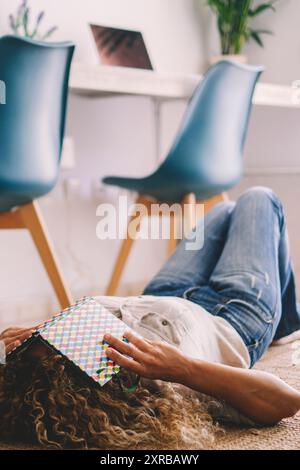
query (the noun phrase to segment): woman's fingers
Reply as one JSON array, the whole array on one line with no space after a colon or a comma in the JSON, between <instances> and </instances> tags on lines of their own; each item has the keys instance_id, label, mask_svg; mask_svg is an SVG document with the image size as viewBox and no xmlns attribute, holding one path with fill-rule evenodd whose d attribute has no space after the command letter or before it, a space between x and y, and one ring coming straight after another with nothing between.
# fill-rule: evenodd
<instances>
[{"instance_id":1,"label":"woman's fingers","mask_svg":"<svg viewBox=\"0 0 300 470\"><path fill-rule=\"evenodd\" d=\"M0 340L4 342L6 354L10 353L12 351L19 346L35 332L35 329L33 328L10 327L1 333L0 338Z\"/></svg>"},{"instance_id":2,"label":"woman's fingers","mask_svg":"<svg viewBox=\"0 0 300 470\"><path fill-rule=\"evenodd\" d=\"M150 341L146 341L142 338L130 330L129 330L124 333L124 338L128 340L131 343L137 348L141 351L145 352L149 352L151 349L151 343Z\"/></svg>"},{"instance_id":3,"label":"woman's fingers","mask_svg":"<svg viewBox=\"0 0 300 470\"><path fill-rule=\"evenodd\" d=\"M9 336L2 338L3 341L6 347L13 343L19 342L20 344L27 339L33 334L34 330L26 330L16 334L13 336Z\"/></svg>"},{"instance_id":4,"label":"woman's fingers","mask_svg":"<svg viewBox=\"0 0 300 470\"><path fill-rule=\"evenodd\" d=\"M136 348L136 347L131 344L129 344L109 334L105 335L104 336L104 340L111 346L115 348L120 352L129 356L136 360L141 361L142 359L143 353Z\"/></svg>"},{"instance_id":5,"label":"woman's fingers","mask_svg":"<svg viewBox=\"0 0 300 470\"><path fill-rule=\"evenodd\" d=\"M5 347L6 353L7 354L9 353L21 345L21 343L18 339L17 341L11 343Z\"/></svg>"},{"instance_id":6,"label":"woman's fingers","mask_svg":"<svg viewBox=\"0 0 300 470\"><path fill-rule=\"evenodd\" d=\"M23 331L10 338L13 341L18 340L23 341L28 338L33 334L35 330L26 330L24 331Z\"/></svg>"},{"instance_id":7,"label":"woman's fingers","mask_svg":"<svg viewBox=\"0 0 300 470\"><path fill-rule=\"evenodd\" d=\"M2 339L6 339L4 338L12 337L24 334L27 332L34 331L34 329L32 328L27 328L11 327L13 328L9 328L2 332L0 336L1 338Z\"/></svg>"},{"instance_id":8,"label":"woman's fingers","mask_svg":"<svg viewBox=\"0 0 300 470\"><path fill-rule=\"evenodd\" d=\"M130 359L126 357L117 351L109 348L106 352L107 357L116 363L120 366L130 370L134 372L139 375L142 375L143 369L141 365L133 359Z\"/></svg>"},{"instance_id":9,"label":"woman's fingers","mask_svg":"<svg viewBox=\"0 0 300 470\"><path fill-rule=\"evenodd\" d=\"M14 335L20 331L24 330L24 328L15 327L11 327L9 328L8 328L1 333L1 338L5 338L9 336Z\"/></svg>"}]
</instances>

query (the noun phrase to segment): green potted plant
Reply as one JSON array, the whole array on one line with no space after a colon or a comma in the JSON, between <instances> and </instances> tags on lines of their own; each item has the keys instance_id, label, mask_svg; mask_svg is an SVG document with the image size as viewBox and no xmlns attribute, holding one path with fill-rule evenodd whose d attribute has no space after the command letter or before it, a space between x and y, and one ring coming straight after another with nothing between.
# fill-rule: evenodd
<instances>
[{"instance_id":1,"label":"green potted plant","mask_svg":"<svg viewBox=\"0 0 300 470\"><path fill-rule=\"evenodd\" d=\"M206 0L207 4L214 12L217 18L217 25L220 37L221 49L221 55L216 57L212 58L211 62L215 62L225 57L242 62L246 62L247 58L242 53L244 45L251 40L254 40L259 46L263 47L263 43L262 36L266 34L272 34L271 31L264 29L255 29L253 26L253 19L267 11L275 11L275 4L277 0L266 1L252 0Z\"/></svg>"},{"instance_id":2,"label":"green potted plant","mask_svg":"<svg viewBox=\"0 0 300 470\"><path fill-rule=\"evenodd\" d=\"M15 35L21 36L42 41L45 41L51 37L53 33L57 30L57 27L52 27L43 33L40 30L41 24L45 16L45 12L40 12L36 19L31 27L30 20L31 12L30 8L28 4L28 0L23 0L20 6L19 6L15 15L10 14L9 19L10 28Z\"/></svg>"}]
</instances>

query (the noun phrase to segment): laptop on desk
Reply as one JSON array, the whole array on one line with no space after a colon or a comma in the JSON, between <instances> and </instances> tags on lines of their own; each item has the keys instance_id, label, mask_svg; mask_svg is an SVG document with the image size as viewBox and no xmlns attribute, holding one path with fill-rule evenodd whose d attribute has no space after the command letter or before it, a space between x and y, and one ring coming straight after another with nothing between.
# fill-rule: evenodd
<instances>
[{"instance_id":1,"label":"laptop on desk","mask_svg":"<svg viewBox=\"0 0 300 470\"><path fill-rule=\"evenodd\" d=\"M153 68L142 33L138 31L134 31L110 27L91 24L90 27L96 44L100 59L101 64L105 65L152 70Z\"/></svg>"}]
</instances>

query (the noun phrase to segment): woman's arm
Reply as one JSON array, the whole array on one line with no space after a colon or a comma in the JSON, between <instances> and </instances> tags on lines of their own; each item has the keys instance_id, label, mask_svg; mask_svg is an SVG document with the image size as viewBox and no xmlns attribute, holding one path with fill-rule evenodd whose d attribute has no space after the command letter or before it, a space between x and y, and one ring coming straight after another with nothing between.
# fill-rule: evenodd
<instances>
[{"instance_id":1,"label":"woman's arm","mask_svg":"<svg viewBox=\"0 0 300 470\"><path fill-rule=\"evenodd\" d=\"M238 411L249 418L257 424L268 425L272 425L276 424L284 418L294 416L300 409L300 393L272 374L255 370L250 370L231 367L227 366L189 359L188 362L188 370L182 383L188 387L219 399L225 400L230 405Z\"/></svg>"},{"instance_id":2,"label":"woman's arm","mask_svg":"<svg viewBox=\"0 0 300 470\"><path fill-rule=\"evenodd\" d=\"M281 419L295 415L300 409L300 393L275 376L264 372L243 369L211 363L186 357L177 349L164 342L143 340L131 331L123 335L129 340L130 344L125 343L109 335L105 335L105 340L115 349L109 348L106 355L120 365L133 371L143 377L155 380L160 380L178 383L205 394L225 401L237 410L258 424L271 425L278 423Z\"/></svg>"}]
</instances>

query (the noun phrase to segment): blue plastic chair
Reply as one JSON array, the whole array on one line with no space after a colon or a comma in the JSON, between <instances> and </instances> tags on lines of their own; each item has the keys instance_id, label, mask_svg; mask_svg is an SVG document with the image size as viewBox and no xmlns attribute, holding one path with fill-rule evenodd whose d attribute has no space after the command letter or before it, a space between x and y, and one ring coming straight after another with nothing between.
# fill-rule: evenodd
<instances>
[{"instance_id":1,"label":"blue plastic chair","mask_svg":"<svg viewBox=\"0 0 300 470\"><path fill-rule=\"evenodd\" d=\"M203 201L216 197L215 201L220 201L219 195L230 189L240 181L242 174L242 157L252 104L253 95L257 81L263 71L263 67L244 65L229 61L221 61L209 69L193 95L176 138L165 160L152 175L142 178L116 177L107 177L103 179L104 183L137 192L139 196L137 202L151 205L152 200L169 204L187 202ZM107 291L107 295L113 295L116 290L132 244L128 236L124 243L120 254ZM175 248L171 241L171 252Z\"/></svg>"},{"instance_id":2,"label":"blue plastic chair","mask_svg":"<svg viewBox=\"0 0 300 470\"><path fill-rule=\"evenodd\" d=\"M14 36L5 36L0 39L0 78L6 85L6 105L0 105L0 228L8 229L23 228L29 229L62 307L67 307L72 303L72 299L62 275L37 204L36 199L49 193L54 187L58 178L65 124L69 74L74 48L72 43L44 43Z\"/></svg>"}]
</instances>

